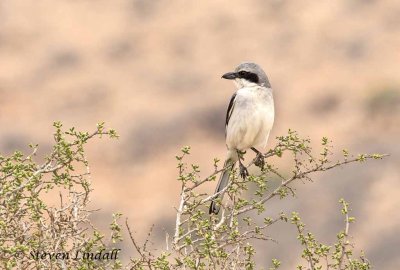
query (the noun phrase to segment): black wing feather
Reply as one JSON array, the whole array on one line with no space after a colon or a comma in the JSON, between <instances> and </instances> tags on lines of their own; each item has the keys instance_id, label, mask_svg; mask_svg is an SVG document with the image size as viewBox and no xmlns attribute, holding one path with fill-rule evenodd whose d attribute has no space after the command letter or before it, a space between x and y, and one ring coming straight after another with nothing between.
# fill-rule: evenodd
<instances>
[{"instance_id":1,"label":"black wing feather","mask_svg":"<svg viewBox=\"0 0 400 270\"><path fill-rule=\"evenodd\" d=\"M226 127L228 124L233 111L235 103L236 93L234 93L229 103L226 115Z\"/></svg>"}]
</instances>

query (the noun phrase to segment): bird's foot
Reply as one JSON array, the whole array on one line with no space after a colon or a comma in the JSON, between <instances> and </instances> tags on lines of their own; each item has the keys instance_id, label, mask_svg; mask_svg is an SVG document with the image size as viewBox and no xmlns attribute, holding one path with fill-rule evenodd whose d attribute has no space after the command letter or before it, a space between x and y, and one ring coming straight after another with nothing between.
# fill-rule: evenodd
<instances>
[{"instance_id":1,"label":"bird's foot","mask_svg":"<svg viewBox=\"0 0 400 270\"><path fill-rule=\"evenodd\" d=\"M265 158L263 154L262 153L258 153L254 162L254 164L258 167L262 169L264 169L265 162Z\"/></svg>"},{"instance_id":2,"label":"bird's foot","mask_svg":"<svg viewBox=\"0 0 400 270\"><path fill-rule=\"evenodd\" d=\"M239 164L240 176L245 180L247 176L248 178L249 174L249 173L246 167L240 162Z\"/></svg>"}]
</instances>

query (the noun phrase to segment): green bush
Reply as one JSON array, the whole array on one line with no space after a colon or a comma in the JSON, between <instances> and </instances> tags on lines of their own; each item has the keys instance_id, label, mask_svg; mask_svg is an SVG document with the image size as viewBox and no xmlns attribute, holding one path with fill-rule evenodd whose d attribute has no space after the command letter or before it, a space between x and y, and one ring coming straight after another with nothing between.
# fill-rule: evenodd
<instances>
[{"instance_id":1,"label":"green bush","mask_svg":"<svg viewBox=\"0 0 400 270\"><path fill-rule=\"evenodd\" d=\"M200 178L199 166L185 163L186 156L190 155L190 147L184 147L176 158L178 163L178 180L181 184L180 201L177 208L175 228L171 235L166 234L166 248L154 250L149 247L148 239L142 244L138 244L126 220L127 235L136 251L126 263L107 257L106 251L114 249L116 243L122 241L122 229L118 222L122 215L114 214L110 229L110 237L106 238L90 222L91 211L88 206L93 191L90 184L90 172L84 149L85 144L92 138L106 136L113 138L119 137L115 131L105 129L104 124L99 124L93 133L79 132L74 129L64 130L61 123L55 123L54 144L51 152L40 165L35 162L35 156L38 146L32 146L32 153L26 156L19 151L8 157L0 156L0 266L6 269L261 269L254 260L255 249L252 244L254 240L273 241L266 233L269 227L280 222L290 222L297 228L299 241L303 248L301 256L304 260L304 266L299 265L297 269L371 269L371 264L363 257L353 256L353 247L349 240L349 226L355 219L349 215L349 204L341 199L344 229L337 234L337 242L330 245L318 242L312 233L308 232L298 213L285 214L278 211L274 216L266 215L266 206L269 201L295 195L294 182L309 182L316 172L321 172L354 162L363 162L368 159L381 159L384 155L377 154L352 156L344 149L341 161L331 161L331 145L327 138L322 139L320 154L313 154L309 140L300 138L297 133L289 130L288 135L277 138L277 144L263 155L268 162L260 170L260 175L251 175L243 181L234 170L229 185L222 191L228 195L224 201L219 201L222 210L219 216L210 216L207 211L209 204L217 195L199 193L200 186L215 180L218 174L226 168L218 168L218 160L214 159L215 171L205 178ZM291 157L294 166L288 175L268 161L273 157L279 158L285 155ZM46 202L46 193L59 194L59 207ZM282 263L274 259L269 269L278 269ZM269 179L280 179L279 186L273 189ZM255 190L250 198L247 193L249 186L254 186ZM80 259L71 259L78 251ZM256 160L252 160L247 166L253 166ZM104 257L96 261L95 254Z\"/></svg>"}]
</instances>

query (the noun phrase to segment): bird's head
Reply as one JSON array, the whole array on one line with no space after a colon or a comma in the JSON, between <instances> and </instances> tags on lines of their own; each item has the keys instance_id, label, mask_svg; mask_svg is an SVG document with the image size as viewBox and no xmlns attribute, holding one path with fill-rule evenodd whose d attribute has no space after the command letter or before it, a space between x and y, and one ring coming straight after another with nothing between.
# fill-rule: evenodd
<instances>
[{"instance_id":1,"label":"bird's head","mask_svg":"<svg viewBox=\"0 0 400 270\"><path fill-rule=\"evenodd\" d=\"M249 62L245 62L236 67L235 72L229 72L223 75L222 78L230 80L234 80L234 81L238 88L241 88L253 85L255 84L269 88L271 87L267 76L260 66L254 63Z\"/></svg>"}]
</instances>

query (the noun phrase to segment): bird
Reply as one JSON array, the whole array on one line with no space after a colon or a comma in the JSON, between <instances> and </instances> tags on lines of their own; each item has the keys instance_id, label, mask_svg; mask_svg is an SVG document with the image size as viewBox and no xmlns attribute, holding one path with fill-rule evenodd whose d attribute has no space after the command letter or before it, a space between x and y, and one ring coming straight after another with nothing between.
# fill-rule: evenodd
<instances>
[{"instance_id":1,"label":"bird","mask_svg":"<svg viewBox=\"0 0 400 270\"><path fill-rule=\"evenodd\" d=\"M244 180L249 174L247 168L244 166L241 159L246 150L250 149L256 153L256 165L264 166L264 157L260 149L265 149L266 147L270 132L273 126L275 113L274 108L273 90L266 74L260 66L251 62L245 62L238 65L233 72L229 72L222 75L222 79L232 80L236 86L237 90L231 97L226 114L225 123L225 135L227 152L224 164L224 169L219 179L209 210L209 214L218 214L221 206L217 199L222 198L225 191L221 192L228 184L231 172L238 161L239 165L240 175Z\"/></svg>"}]
</instances>

